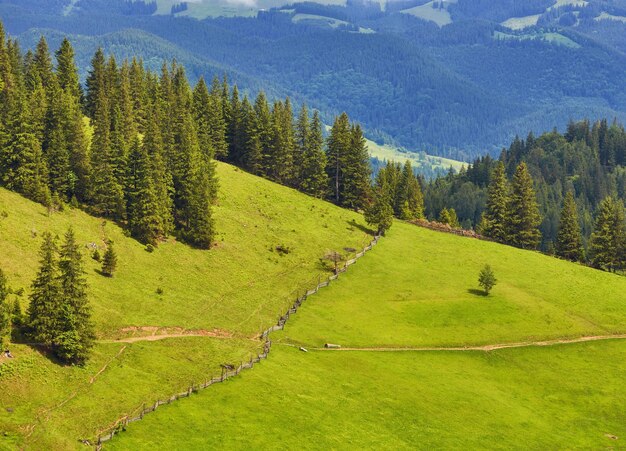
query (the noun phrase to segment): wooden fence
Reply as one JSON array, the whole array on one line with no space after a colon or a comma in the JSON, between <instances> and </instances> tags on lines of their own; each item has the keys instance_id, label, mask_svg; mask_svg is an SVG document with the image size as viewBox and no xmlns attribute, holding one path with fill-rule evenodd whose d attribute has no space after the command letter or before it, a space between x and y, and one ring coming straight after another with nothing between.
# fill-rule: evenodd
<instances>
[{"instance_id":1,"label":"wooden fence","mask_svg":"<svg viewBox=\"0 0 626 451\"><path fill-rule=\"evenodd\" d=\"M260 334L260 339L265 340L262 353L241 364L235 368L222 366L221 375L208 378L203 382L196 384L192 384L184 391L175 394L163 400L157 400L154 404L146 405L145 403L119 419L114 423L100 432L95 440L81 440L88 445L95 445L96 449L100 450L104 442L112 439L118 433L124 430L128 424L140 420L147 414L156 410L160 406L189 396L193 393L236 376L245 369L250 369L256 364L267 358L271 350L271 342L268 336L274 331L283 329L290 316L296 313L298 309L308 297L317 293L319 289L328 286L330 282L335 280L352 265L354 264L378 243L380 236L375 236L373 240L352 258L346 261L343 266L337 269L337 273L330 276L324 280L319 276L315 287L306 291L298 297L287 311L279 317L277 323Z\"/></svg>"}]
</instances>

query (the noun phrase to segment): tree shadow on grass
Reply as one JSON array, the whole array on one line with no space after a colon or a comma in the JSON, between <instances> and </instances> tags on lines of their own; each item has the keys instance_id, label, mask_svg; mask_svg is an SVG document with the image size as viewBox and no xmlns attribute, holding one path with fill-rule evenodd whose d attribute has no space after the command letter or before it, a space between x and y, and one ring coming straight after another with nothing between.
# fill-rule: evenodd
<instances>
[{"instance_id":1,"label":"tree shadow on grass","mask_svg":"<svg viewBox=\"0 0 626 451\"><path fill-rule=\"evenodd\" d=\"M348 225L352 227L352 228L356 228L364 232L365 233L372 235L376 235L376 231L356 222L353 218L352 220L348 221L347 220Z\"/></svg>"},{"instance_id":2,"label":"tree shadow on grass","mask_svg":"<svg viewBox=\"0 0 626 451\"><path fill-rule=\"evenodd\" d=\"M468 289L467 292L476 296L486 297L487 295L487 293L483 290L475 289L471 288L473 289Z\"/></svg>"}]
</instances>

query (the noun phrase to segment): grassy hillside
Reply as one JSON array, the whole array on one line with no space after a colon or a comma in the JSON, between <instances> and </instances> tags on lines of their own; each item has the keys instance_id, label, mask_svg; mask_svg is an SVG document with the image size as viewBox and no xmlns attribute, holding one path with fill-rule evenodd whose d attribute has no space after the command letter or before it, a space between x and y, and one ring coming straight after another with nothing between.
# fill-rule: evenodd
<instances>
[{"instance_id":1,"label":"grassy hillside","mask_svg":"<svg viewBox=\"0 0 626 451\"><path fill-rule=\"evenodd\" d=\"M222 446L229 448L353 448L379 446L388 449L476 448L535 449L614 447L614 437L626 435L626 391L622 385L626 373L621 356L626 350L626 342L617 339L584 343L521 347L491 351L444 350L468 345L521 342L595 335L610 336L626 332L626 314L623 297L626 279L541 255L491 243L431 231L397 223L379 245L338 281L309 300L282 332L275 334L273 350L267 363L225 384L168 407L135 424L112 442L113 449L192 449ZM499 281L489 298L479 294L476 279L483 264L491 263ZM321 350L325 342L336 343L354 350ZM416 349L422 347L445 348L437 351ZM307 354L298 350L300 345L310 350ZM389 347L412 348L400 352Z\"/></svg>"},{"instance_id":2,"label":"grassy hillside","mask_svg":"<svg viewBox=\"0 0 626 451\"><path fill-rule=\"evenodd\" d=\"M10 192L0 189L0 265L5 271L14 290L26 289L20 300L25 309L30 282L36 273L41 234L46 230L61 235L72 223L79 242L85 245L86 274L99 342L92 360L86 368L61 367L26 345L12 345L14 360L0 359L0 431L10 443L37 447L70 448L77 446L79 438L92 438L97 430L138 406L172 394L219 372L219 363L247 360L262 344L255 338L260 331L270 326L295 298L295 293L311 286L322 270L318 261L326 251L361 247L369 240L361 216L245 173L231 166L221 164L217 166L220 185L219 205L215 209L218 234L216 247L210 251L194 250L171 239L150 253L139 243L129 238L114 224L91 217L78 210L69 210L49 216L44 208ZM119 258L118 271L113 279L97 274L98 263L89 258L87 246L94 243L101 248L106 238L114 241ZM200 337L174 338L150 342L123 343L114 341L132 336L180 334L186 331L204 335ZM277 245L290 250L283 256L276 250Z\"/></svg>"},{"instance_id":3,"label":"grassy hillside","mask_svg":"<svg viewBox=\"0 0 626 451\"><path fill-rule=\"evenodd\" d=\"M367 143L370 155L380 160L393 161L402 163L409 159L410 163L418 172L442 170L447 171L451 167L458 171L464 166L466 166L466 163L459 161L441 157L426 154L422 152L403 151L391 145L380 145L373 141L367 139Z\"/></svg>"}]
</instances>

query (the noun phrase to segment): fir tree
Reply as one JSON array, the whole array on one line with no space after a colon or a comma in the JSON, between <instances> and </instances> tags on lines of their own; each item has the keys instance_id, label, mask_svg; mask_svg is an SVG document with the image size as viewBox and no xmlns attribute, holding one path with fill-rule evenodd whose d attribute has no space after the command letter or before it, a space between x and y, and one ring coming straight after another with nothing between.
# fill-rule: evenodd
<instances>
[{"instance_id":1,"label":"fir tree","mask_svg":"<svg viewBox=\"0 0 626 451\"><path fill-rule=\"evenodd\" d=\"M300 169L300 189L304 192L315 197L322 198L327 197L329 180L326 171L327 161L326 154L323 149L324 143L321 120L318 111L315 111L309 127L302 151Z\"/></svg>"},{"instance_id":2,"label":"fir tree","mask_svg":"<svg viewBox=\"0 0 626 451\"><path fill-rule=\"evenodd\" d=\"M47 231L43 236L43 241L40 253L40 266L37 274L32 284L28 312L28 324L30 337L36 342L51 347L59 332L59 311L62 304L62 294L58 272L56 239Z\"/></svg>"},{"instance_id":3,"label":"fir tree","mask_svg":"<svg viewBox=\"0 0 626 451\"><path fill-rule=\"evenodd\" d=\"M92 59L91 64L92 67L86 79L86 84L87 90L85 102L85 107L87 115L91 118L95 118L98 107L99 100L104 93L105 88L106 90L105 79L106 63L104 53L101 48L98 48Z\"/></svg>"},{"instance_id":4,"label":"fir tree","mask_svg":"<svg viewBox=\"0 0 626 451\"><path fill-rule=\"evenodd\" d=\"M508 201L508 185L503 162L499 161L492 173L488 191L488 196L485 210L482 216L479 228L480 233L499 242L505 242L507 237L506 232Z\"/></svg>"},{"instance_id":5,"label":"fir tree","mask_svg":"<svg viewBox=\"0 0 626 451\"><path fill-rule=\"evenodd\" d=\"M101 270L102 274L108 277L112 277L117 267L117 255L114 249L113 242L109 240L107 244L107 248L103 256L102 261L102 266Z\"/></svg>"},{"instance_id":6,"label":"fir tree","mask_svg":"<svg viewBox=\"0 0 626 451\"><path fill-rule=\"evenodd\" d=\"M564 200L560 220L556 246L556 255L568 260L575 261L581 261L583 258L583 251L582 240L578 218L576 203L572 192L568 191Z\"/></svg>"},{"instance_id":7,"label":"fir tree","mask_svg":"<svg viewBox=\"0 0 626 451\"><path fill-rule=\"evenodd\" d=\"M409 161L407 160L402 170L401 176L399 178L398 187L396 192L395 207L396 214L401 220L424 219L424 200L419 182L414 173Z\"/></svg>"},{"instance_id":8,"label":"fir tree","mask_svg":"<svg viewBox=\"0 0 626 451\"><path fill-rule=\"evenodd\" d=\"M527 168L526 163L522 162L517 168L513 177L511 193L508 204L508 211L506 225L507 242L515 246L526 249L535 249L539 243L541 238L541 234L538 228L541 222L541 218L539 212L535 193L533 187L533 182Z\"/></svg>"},{"instance_id":9,"label":"fir tree","mask_svg":"<svg viewBox=\"0 0 626 451\"><path fill-rule=\"evenodd\" d=\"M623 205L620 201L615 200L611 197L607 197L601 202L591 237L590 250L593 265L598 268L604 269L610 271L614 271L620 268L624 263L624 255L626 251L626 230Z\"/></svg>"},{"instance_id":10,"label":"fir tree","mask_svg":"<svg viewBox=\"0 0 626 451\"><path fill-rule=\"evenodd\" d=\"M127 178L128 184L127 188L128 196L128 223L131 234L141 242L154 245L164 236L164 231L159 213L159 202L154 182L155 178L151 171L152 167L149 157L138 137L135 137L131 147L129 162L129 173Z\"/></svg>"},{"instance_id":11,"label":"fir tree","mask_svg":"<svg viewBox=\"0 0 626 451\"><path fill-rule=\"evenodd\" d=\"M59 270L59 281L61 292L61 303L58 315L59 321L59 327L58 334L55 338L55 352L63 361L74 364L81 364L85 362L93 345L94 335L90 308L87 295L87 284L85 278L80 248L76 241L72 227L65 233L65 241L60 249Z\"/></svg>"},{"instance_id":12,"label":"fir tree","mask_svg":"<svg viewBox=\"0 0 626 451\"><path fill-rule=\"evenodd\" d=\"M393 220L393 210L390 204L390 199L385 194L383 189L376 191L373 202L365 210L365 219L367 223L376 227L377 229L377 235L384 236L387 230L392 226Z\"/></svg>"}]
</instances>

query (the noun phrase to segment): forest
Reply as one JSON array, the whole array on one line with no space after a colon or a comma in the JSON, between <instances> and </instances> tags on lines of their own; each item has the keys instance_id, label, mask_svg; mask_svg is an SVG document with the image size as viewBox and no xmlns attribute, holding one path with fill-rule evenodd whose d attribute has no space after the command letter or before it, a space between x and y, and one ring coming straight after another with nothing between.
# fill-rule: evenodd
<instances>
[{"instance_id":1,"label":"forest","mask_svg":"<svg viewBox=\"0 0 626 451\"><path fill-rule=\"evenodd\" d=\"M451 173L426 185L424 194L426 214L430 217L436 217L443 208L453 208L458 216L460 224L467 228L479 228L485 209L496 169L502 164L502 178L511 179L520 163L525 163L533 180L541 219L538 224L541 234L540 247L543 251L554 253L558 242L563 204L570 193L572 197L569 204L575 204L577 228L581 231L581 245L588 251L588 256L594 253L590 249L594 226L594 219L600 215L608 197L616 203L613 207L619 209L626 194L626 132L621 124L604 119L592 123L588 120L570 122L564 135L555 130L537 137L530 133L526 139L516 138L508 148L504 149L497 160L488 156L477 159L466 169L457 174ZM615 225L617 231L624 227Z\"/></svg>"},{"instance_id":2,"label":"forest","mask_svg":"<svg viewBox=\"0 0 626 451\"><path fill-rule=\"evenodd\" d=\"M619 51L624 24L609 24L605 21L583 21L575 28L553 27L536 33L560 33L575 44L571 47L543 39L496 39L496 33L516 34L494 21L499 17L483 17L489 10L502 16L537 11L545 2L507 2L494 9L493 1L457 3L456 8L467 17L442 27L391 9L383 11L376 4L351 2L345 7L319 5L308 2L262 12L255 18L210 18L200 21L183 17L131 15L95 7L97 0L83 0L84 6L74 14L65 16L28 9L28 3L11 2L0 4L0 13L11 33L22 34L25 46L35 47L40 31L26 32L42 28L73 33L77 58L82 61L95 50L94 35L102 45L112 45L119 60L129 45L147 60L184 60L192 83L204 75L207 80L217 71L226 72L242 91L254 96L263 89L271 100L290 96L297 110L304 103L321 112L321 120L330 124L343 110L362 125L368 138L434 154L469 161L488 152L493 156L517 134L542 133L556 125L563 131L570 118L603 117L625 119L626 60ZM377 33L364 34L293 23L294 13L313 13L350 20ZM47 37L58 40L61 35L46 31Z\"/></svg>"}]
</instances>

